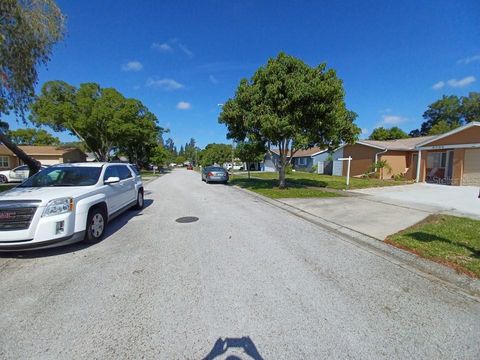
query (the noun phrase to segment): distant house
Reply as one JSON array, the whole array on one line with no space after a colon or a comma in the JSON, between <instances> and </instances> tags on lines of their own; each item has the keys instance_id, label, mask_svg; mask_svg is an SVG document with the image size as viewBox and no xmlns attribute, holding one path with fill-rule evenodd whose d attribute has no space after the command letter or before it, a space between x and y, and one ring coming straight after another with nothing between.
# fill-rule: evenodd
<instances>
[{"instance_id":1,"label":"distant house","mask_svg":"<svg viewBox=\"0 0 480 360\"><path fill-rule=\"evenodd\" d=\"M310 171L314 163L312 156L319 154L326 150L316 147L305 150L299 150L293 153L293 156L291 156L291 152L288 153L287 158L288 159L292 158L291 163L293 169L303 171ZM280 154L279 149L271 149L272 155L268 153L267 154L264 161L264 171L271 172L276 171L276 165L278 165Z\"/></svg>"},{"instance_id":2,"label":"distant house","mask_svg":"<svg viewBox=\"0 0 480 360\"><path fill-rule=\"evenodd\" d=\"M86 154L77 148L64 148L56 146L19 146L26 154L37 160L43 165L52 165L60 163L82 162L86 161ZM14 168L22 164L21 160L4 145L0 145L0 169L4 170Z\"/></svg>"}]
</instances>

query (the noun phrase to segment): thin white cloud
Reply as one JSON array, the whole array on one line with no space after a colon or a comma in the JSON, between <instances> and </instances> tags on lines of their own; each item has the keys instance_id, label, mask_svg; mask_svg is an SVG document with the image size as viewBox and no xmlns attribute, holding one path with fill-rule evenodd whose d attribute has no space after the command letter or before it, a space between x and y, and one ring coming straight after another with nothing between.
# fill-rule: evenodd
<instances>
[{"instance_id":1,"label":"thin white cloud","mask_svg":"<svg viewBox=\"0 0 480 360\"><path fill-rule=\"evenodd\" d=\"M166 79L168 78L163 79L159 79L157 80L152 78L148 78L146 84L147 87L151 87L158 88L165 90L177 90L185 87L184 86L184 85L172 79Z\"/></svg>"},{"instance_id":2,"label":"thin white cloud","mask_svg":"<svg viewBox=\"0 0 480 360\"><path fill-rule=\"evenodd\" d=\"M469 76L462 79L456 80L458 79L451 79L447 81L448 85L452 87L458 88L462 88L467 86L471 84L476 81L476 78L473 76Z\"/></svg>"},{"instance_id":3,"label":"thin white cloud","mask_svg":"<svg viewBox=\"0 0 480 360\"><path fill-rule=\"evenodd\" d=\"M154 42L153 44L152 42L151 48L160 52L166 53L170 53L174 51L173 50L172 46L167 43L158 43Z\"/></svg>"},{"instance_id":4,"label":"thin white cloud","mask_svg":"<svg viewBox=\"0 0 480 360\"><path fill-rule=\"evenodd\" d=\"M370 130L366 128L362 128L361 131L361 135L366 136L370 134Z\"/></svg>"},{"instance_id":5,"label":"thin white cloud","mask_svg":"<svg viewBox=\"0 0 480 360\"><path fill-rule=\"evenodd\" d=\"M174 38L162 43L156 42L152 43L151 48L152 49L162 53L172 53L180 51L190 58L194 58L194 53L184 44L180 42L178 38Z\"/></svg>"},{"instance_id":6,"label":"thin white cloud","mask_svg":"<svg viewBox=\"0 0 480 360\"><path fill-rule=\"evenodd\" d=\"M397 125L406 121L407 119L404 117L397 115L383 115L382 118L381 124L386 125L390 125L392 126Z\"/></svg>"},{"instance_id":7,"label":"thin white cloud","mask_svg":"<svg viewBox=\"0 0 480 360\"><path fill-rule=\"evenodd\" d=\"M480 54L472 56L457 60L457 64L464 64L466 65L471 63L474 62L480 61Z\"/></svg>"},{"instance_id":8,"label":"thin white cloud","mask_svg":"<svg viewBox=\"0 0 480 360\"><path fill-rule=\"evenodd\" d=\"M432 89L437 90L441 89L445 86L445 82L444 81L440 81L436 83L432 86Z\"/></svg>"},{"instance_id":9,"label":"thin white cloud","mask_svg":"<svg viewBox=\"0 0 480 360\"><path fill-rule=\"evenodd\" d=\"M189 102L181 101L176 105L176 107L177 109L182 110L187 110L191 108L191 104Z\"/></svg>"},{"instance_id":10,"label":"thin white cloud","mask_svg":"<svg viewBox=\"0 0 480 360\"><path fill-rule=\"evenodd\" d=\"M209 79L212 84L218 84L218 79L216 78L212 75L211 76L210 74Z\"/></svg>"},{"instance_id":11,"label":"thin white cloud","mask_svg":"<svg viewBox=\"0 0 480 360\"><path fill-rule=\"evenodd\" d=\"M188 57L192 58L194 55L194 54L187 46L183 44L181 44L177 45L179 46L180 50L184 52Z\"/></svg>"},{"instance_id":12,"label":"thin white cloud","mask_svg":"<svg viewBox=\"0 0 480 360\"><path fill-rule=\"evenodd\" d=\"M445 82L446 81L439 81L432 86L432 89L437 90L441 89L447 86L449 86L455 88L462 88L467 86L471 84L477 80L474 76L467 76L467 77L460 79L451 79Z\"/></svg>"},{"instance_id":13,"label":"thin white cloud","mask_svg":"<svg viewBox=\"0 0 480 360\"><path fill-rule=\"evenodd\" d=\"M143 66L141 62L134 60L135 61L130 61L125 64L122 65L122 70L125 71L133 71L137 72L143 69Z\"/></svg>"}]
</instances>

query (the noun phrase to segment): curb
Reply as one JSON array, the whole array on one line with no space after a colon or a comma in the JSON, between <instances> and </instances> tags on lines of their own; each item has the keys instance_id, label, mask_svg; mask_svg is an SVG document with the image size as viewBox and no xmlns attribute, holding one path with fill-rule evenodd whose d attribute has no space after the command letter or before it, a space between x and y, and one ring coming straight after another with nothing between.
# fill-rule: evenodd
<instances>
[{"instance_id":1,"label":"curb","mask_svg":"<svg viewBox=\"0 0 480 360\"><path fill-rule=\"evenodd\" d=\"M390 245L367 235L338 224L332 222L280 201L269 198L238 186L234 185L235 189L258 199L270 205L283 210L313 224L328 230L336 234L339 240L348 242L359 247L409 271L461 293L467 297L480 303L480 280L475 279L459 273L450 268Z\"/></svg>"}]
</instances>

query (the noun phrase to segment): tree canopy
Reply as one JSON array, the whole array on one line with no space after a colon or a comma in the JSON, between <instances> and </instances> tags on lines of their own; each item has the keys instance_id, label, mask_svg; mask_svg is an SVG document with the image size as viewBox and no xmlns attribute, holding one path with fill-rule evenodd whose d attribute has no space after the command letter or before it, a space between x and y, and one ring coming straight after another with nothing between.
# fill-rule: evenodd
<instances>
[{"instance_id":1,"label":"tree canopy","mask_svg":"<svg viewBox=\"0 0 480 360\"><path fill-rule=\"evenodd\" d=\"M91 151L99 161L108 161L114 152L119 152L127 155L130 161L136 163L147 161L150 157L149 152L157 145L158 135L163 129L158 126L156 117L139 100L126 98L119 92L112 88L101 88L97 83L84 83L77 88L62 81L51 81L44 84L40 94L32 105L30 119L34 124L48 126L55 131L68 131L84 142L87 149Z\"/></svg>"},{"instance_id":2,"label":"tree canopy","mask_svg":"<svg viewBox=\"0 0 480 360\"><path fill-rule=\"evenodd\" d=\"M248 176L250 179L250 163L263 160L265 155L266 150L264 144L257 142L247 141L239 142L235 150L235 156L243 162L245 162L247 166Z\"/></svg>"},{"instance_id":3,"label":"tree canopy","mask_svg":"<svg viewBox=\"0 0 480 360\"><path fill-rule=\"evenodd\" d=\"M414 137L418 136L435 135L441 134L449 131L473 121L480 121L480 93L472 92L467 96L458 97L454 95L448 96L444 96L440 99L429 105L423 116L425 120L419 129L412 130L409 135Z\"/></svg>"},{"instance_id":4,"label":"tree canopy","mask_svg":"<svg viewBox=\"0 0 480 360\"><path fill-rule=\"evenodd\" d=\"M389 128L379 127L374 129L369 137L370 140L392 140L406 138L408 137L408 134L406 133L398 127L394 126L395 127Z\"/></svg>"},{"instance_id":5,"label":"tree canopy","mask_svg":"<svg viewBox=\"0 0 480 360\"><path fill-rule=\"evenodd\" d=\"M207 166L215 164L221 165L232 160L232 145L226 144L219 144L213 143L207 145L199 154L199 161L202 166Z\"/></svg>"},{"instance_id":6,"label":"tree canopy","mask_svg":"<svg viewBox=\"0 0 480 360\"><path fill-rule=\"evenodd\" d=\"M18 145L60 145L60 140L43 129L27 128L19 128L21 129L7 131L7 135L10 137L11 141Z\"/></svg>"},{"instance_id":7,"label":"tree canopy","mask_svg":"<svg viewBox=\"0 0 480 360\"><path fill-rule=\"evenodd\" d=\"M344 98L345 94L342 83L333 69L327 69L326 64L311 67L295 57L281 53L275 58L269 59L266 65L259 68L250 80L242 79L234 96L225 103L219 118L219 122L226 125L228 130L227 137L240 141L247 139L265 144L268 149L272 145L280 150L280 160L278 164L280 187L285 187L285 169L288 163L286 153L317 146L335 148L343 142L353 143L357 138L361 130L353 123L357 115L346 108Z\"/></svg>"},{"instance_id":8,"label":"tree canopy","mask_svg":"<svg viewBox=\"0 0 480 360\"><path fill-rule=\"evenodd\" d=\"M54 0L2 0L0 4L0 115L13 112L25 121L24 114L34 97L34 88L38 80L37 66L45 65L48 61L55 43L62 39L64 32L64 24L65 18L56 4ZM29 166L31 175L40 169L40 163L27 155L12 142L4 132L0 130L0 140L25 163Z\"/></svg>"}]
</instances>

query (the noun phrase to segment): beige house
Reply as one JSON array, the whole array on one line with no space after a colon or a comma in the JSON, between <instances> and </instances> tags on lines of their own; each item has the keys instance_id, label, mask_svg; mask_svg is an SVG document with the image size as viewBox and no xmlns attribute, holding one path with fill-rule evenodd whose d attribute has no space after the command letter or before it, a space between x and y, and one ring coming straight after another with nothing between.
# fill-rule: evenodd
<instances>
[{"instance_id":1,"label":"beige house","mask_svg":"<svg viewBox=\"0 0 480 360\"><path fill-rule=\"evenodd\" d=\"M39 161L43 165L52 165L60 163L83 162L86 160L86 154L77 148L63 148L56 146L19 146L25 153ZM22 164L21 160L4 145L0 145L0 170L12 169Z\"/></svg>"},{"instance_id":2,"label":"beige house","mask_svg":"<svg viewBox=\"0 0 480 360\"><path fill-rule=\"evenodd\" d=\"M456 185L465 185L480 186L480 122L471 122L471 123L446 133L424 141L417 145L418 155L419 160L417 164L416 179L417 182L425 182Z\"/></svg>"},{"instance_id":3,"label":"beige house","mask_svg":"<svg viewBox=\"0 0 480 360\"><path fill-rule=\"evenodd\" d=\"M343 146L343 157L352 157L350 176L360 176L368 172L372 165L379 161L386 160L389 168L385 168L380 171L380 178L389 179L398 174L402 174L406 180L414 180L418 182L425 182L449 185L467 185L480 186L480 122L472 122L463 126L441 135L402 139L386 141L361 140L352 145ZM347 167L345 162L342 173L345 177L347 171Z\"/></svg>"}]
</instances>

